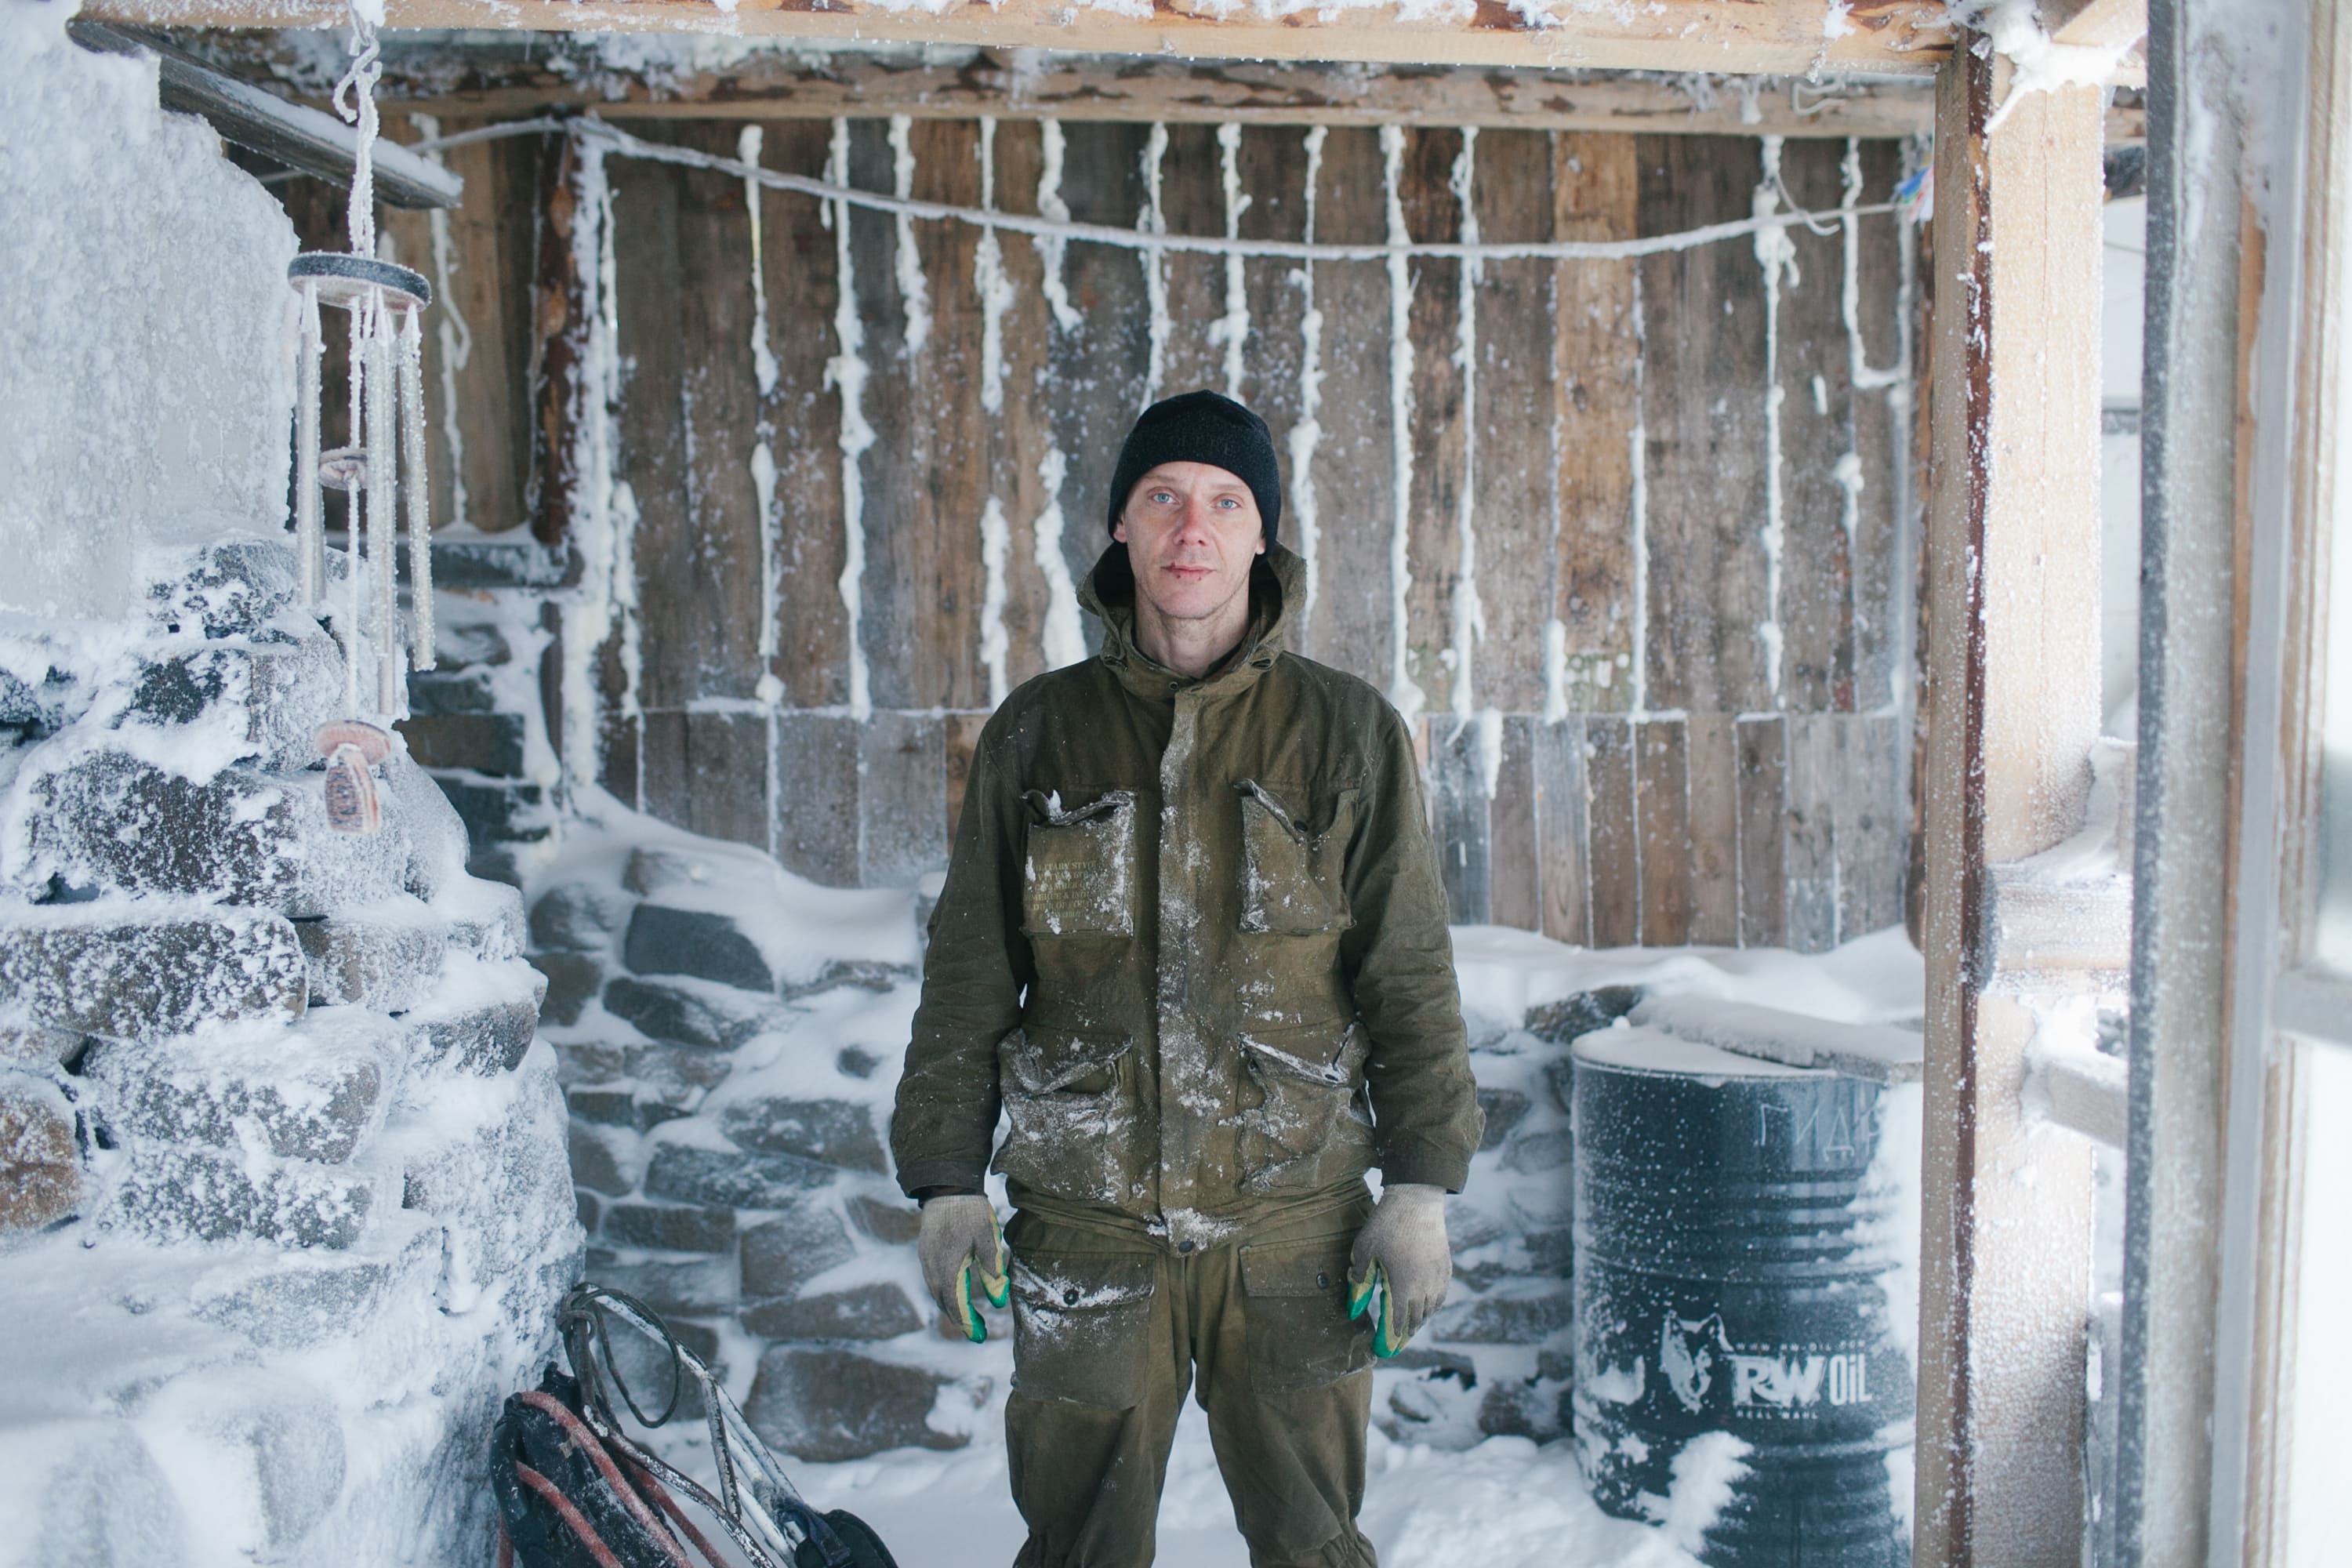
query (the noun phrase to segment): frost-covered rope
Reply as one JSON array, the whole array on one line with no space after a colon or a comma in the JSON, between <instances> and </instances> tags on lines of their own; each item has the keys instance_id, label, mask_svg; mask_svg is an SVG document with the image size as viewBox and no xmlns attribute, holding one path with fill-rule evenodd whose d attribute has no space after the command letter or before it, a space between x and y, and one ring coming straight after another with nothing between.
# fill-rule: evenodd
<instances>
[{"instance_id":1,"label":"frost-covered rope","mask_svg":"<svg viewBox=\"0 0 2352 1568\"><path fill-rule=\"evenodd\" d=\"M572 134L602 142L623 155L719 172L835 203L920 219L952 221L1054 240L1075 240L1147 250L1303 260L1384 260L1395 255L1479 260L1537 259L1627 259L1677 251L1817 220L1882 215L1899 210L1894 202L1772 215L1704 226L1689 230L1617 241L1413 242L1403 238L1381 244L1341 244L1161 233L909 199L740 163L694 149L644 141L602 120L584 117L566 122Z\"/></svg>"}]
</instances>

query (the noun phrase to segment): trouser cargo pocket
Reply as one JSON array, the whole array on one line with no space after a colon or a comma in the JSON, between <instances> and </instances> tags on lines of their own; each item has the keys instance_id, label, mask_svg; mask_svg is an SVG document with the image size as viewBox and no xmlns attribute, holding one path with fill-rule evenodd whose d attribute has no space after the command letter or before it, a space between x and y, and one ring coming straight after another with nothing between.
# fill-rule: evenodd
<instances>
[{"instance_id":1,"label":"trouser cargo pocket","mask_svg":"<svg viewBox=\"0 0 2352 1568\"><path fill-rule=\"evenodd\" d=\"M1069 1401L1107 1409L1128 1409L1139 1401L1152 1365L1154 1260L1149 1254L1017 1253L1011 1278L1015 1324L1014 1389L1028 1399Z\"/></svg>"},{"instance_id":2,"label":"trouser cargo pocket","mask_svg":"<svg viewBox=\"0 0 2352 1568\"><path fill-rule=\"evenodd\" d=\"M1323 1386L1371 1365L1373 1328L1369 1317L1351 1322L1347 1314L1347 1272L1352 1236L1343 1236L1243 1247L1240 1254L1250 1371L1254 1386L1266 1392L1290 1392Z\"/></svg>"}]
</instances>

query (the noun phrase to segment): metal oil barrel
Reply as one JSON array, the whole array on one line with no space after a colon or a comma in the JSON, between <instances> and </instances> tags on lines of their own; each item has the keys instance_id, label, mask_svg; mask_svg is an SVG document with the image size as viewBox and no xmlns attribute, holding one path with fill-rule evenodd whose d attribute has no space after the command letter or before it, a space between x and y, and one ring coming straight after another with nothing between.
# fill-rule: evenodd
<instances>
[{"instance_id":1,"label":"metal oil barrel","mask_svg":"<svg viewBox=\"0 0 2352 1568\"><path fill-rule=\"evenodd\" d=\"M1622 1517L1665 1521L1718 1568L1900 1568L1908 1563L1916 1276L1901 1273L1904 1226L1916 1237L1916 1176L1889 1167L1916 1154L1919 1089L1758 1060L1643 1026L1587 1034L1573 1047L1574 1295L1578 1319L1573 1424L1580 1461L1601 1507ZM1873 1168L1884 1140L1891 1158Z\"/></svg>"}]
</instances>

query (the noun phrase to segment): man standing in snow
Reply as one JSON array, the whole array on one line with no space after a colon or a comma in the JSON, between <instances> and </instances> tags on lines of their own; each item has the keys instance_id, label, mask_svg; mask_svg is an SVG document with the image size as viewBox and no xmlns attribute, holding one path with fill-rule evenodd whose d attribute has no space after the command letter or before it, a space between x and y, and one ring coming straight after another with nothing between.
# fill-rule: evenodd
<instances>
[{"instance_id":1,"label":"man standing in snow","mask_svg":"<svg viewBox=\"0 0 2352 1568\"><path fill-rule=\"evenodd\" d=\"M1442 1300L1451 1275L1444 1197L1462 1186L1480 1131L1441 887L1407 728L1375 689L1285 647L1301 607L1305 564L1276 541L1281 504L1276 453L1265 423L1238 404L1204 390L1147 409L1122 447L1109 494L1112 539L1080 595L1104 628L1099 656L1025 683L1000 706L979 740L931 942L891 1134L900 1183L924 1207L919 1244L927 1282L951 1321L983 1338L973 1287L1013 1309L1015 1377L1006 1416L1012 1489L1030 1532L1018 1568L1130 1568L1150 1562L1163 1470L1188 1384L1193 1379L1255 1568L1373 1568L1374 1552L1360 1530L1372 1358L1402 1346ZM1017 1212L1001 1238L983 1185L1001 1107L1011 1127L994 1159ZM1377 1208L1363 1178L1376 1165L1384 1178Z\"/></svg>"}]
</instances>

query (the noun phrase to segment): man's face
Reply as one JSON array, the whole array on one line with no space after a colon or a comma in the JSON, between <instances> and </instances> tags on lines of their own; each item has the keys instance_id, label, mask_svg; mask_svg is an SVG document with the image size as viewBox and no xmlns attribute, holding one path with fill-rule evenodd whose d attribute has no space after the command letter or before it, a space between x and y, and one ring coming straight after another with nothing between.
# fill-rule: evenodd
<instances>
[{"instance_id":1,"label":"man's face","mask_svg":"<svg viewBox=\"0 0 2352 1568\"><path fill-rule=\"evenodd\" d=\"M1161 464L1146 472L1130 492L1113 537L1127 543L1138 591L1166 620L1185 621L1213 619L1246 591L1253 559L1265 549L1262 520L1254 495L1242 479L1228 470L1198 462L1181 461Z\"/></svg>"}]
</instances>

